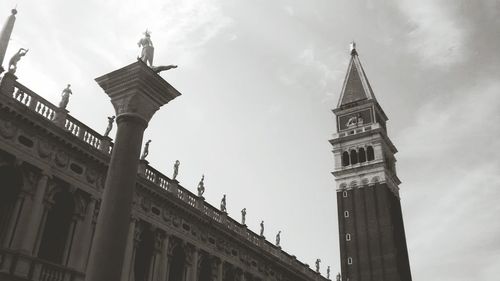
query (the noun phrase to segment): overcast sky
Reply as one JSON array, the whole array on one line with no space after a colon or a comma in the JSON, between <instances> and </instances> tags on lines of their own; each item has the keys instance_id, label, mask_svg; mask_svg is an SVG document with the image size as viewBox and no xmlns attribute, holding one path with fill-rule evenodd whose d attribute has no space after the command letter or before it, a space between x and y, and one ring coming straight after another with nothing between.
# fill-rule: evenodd
<instances>
[{"instance_id":1,"label":"overcast sky","mask_svg":"<svg viewBox=\"0 0 500 281\"><path fill-rule=\"evenodd\" d=\"M379 102L389 117L388 134L399 150L397 168L402 182L400 191L413 280L497 280L500 275L500 150L498 145L500 134L500 4L498 0L468 1L405 0L379 1L316 0L312 1L226 0L88 1L2 0L0 4L0 21L4 22L16 3L19 11L6 61L20 47L30 48L29 54L17 64L19 81L57 105L61 90L70 82L74 93L68 106L71 114L102 134L113 110L108 98L93 79L134 61L139 51L137 43L146 27L151 31L155 49L155 64L178 64L179 68L163 73L163 77L183 94L157 112L146 131L144 139L152 139L148 159L152 166L170 176L175 159L181 160L179 179L183 186L194 192L201 175L205 174L206 200L216 207L223 194L227 194L228 213L239 221L241 208L247 207L247 225L256 232L261 219L265 220L267 238L273 242L277 231L282 230L282 248L313 267L316 258L322 258L322 274L329 264L335 274L339 269L338 233L332 148L328 142L335 130L335 119L331 110L336 105L349 60L348 45L352 39L357 42L360 59Z\"/></svg>"}]
</instances>

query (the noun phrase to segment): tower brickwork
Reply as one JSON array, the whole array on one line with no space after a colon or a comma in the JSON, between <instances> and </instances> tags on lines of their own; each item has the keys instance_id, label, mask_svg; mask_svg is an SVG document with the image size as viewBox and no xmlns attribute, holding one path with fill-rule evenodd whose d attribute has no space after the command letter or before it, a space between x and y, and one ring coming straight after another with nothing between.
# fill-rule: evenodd
<instances>
[{"instance_id":1,"label":"tower brickwork","mask_svg":"<svg viewBox=\"0 0 500 281\"><path fill-rule=\"evenodd\" d=\"M397 175L395 166L397 149L388 137L386 125L387 117L377 101L361 64L354 43L351 47L351 58L337 107L333 110L337 120L337 132L331 141L335 160L335 169L333 173L336 179L342 281L411 281L411 276L398 188L401 182Z\"/></svg>"}]
</instances>

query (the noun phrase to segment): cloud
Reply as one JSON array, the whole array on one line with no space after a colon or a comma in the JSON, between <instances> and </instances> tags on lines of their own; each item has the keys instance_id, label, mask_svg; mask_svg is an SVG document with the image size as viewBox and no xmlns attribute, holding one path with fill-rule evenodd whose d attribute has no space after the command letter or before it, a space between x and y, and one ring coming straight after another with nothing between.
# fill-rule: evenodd
<instances>
[{"instance_id":1,"label":"cloud","mask_svg":"<svg viewBox=\"0 0 500 281\"><path fill-rule=\"evenodd\" d=\"M452 14L457 3L453 2L449 5L445 5L442 1L424 0L419 1L406 0L402 1L398 1L398 6L402 13L407 17L409 22L412 27L408 35L408 51L418 54L423 64L441 67L447 66L464 61L466 58L466 47L467 31L458 19Z\"/></svg>"},{"instance_id":2,"label":"cloud","mask_svg":"<svg viewBox=\"0 0 500 281\"><path fill-rule=\"evenodd\" d=\"M500 263L500 242L497 238L500 228L497 217L500 212L500 206L495 200L500 197L500 150L496 150L500 128L497 124L500 120L498 91L500 82L484 80L473 86L469 86L431 99L417 112L415 122L395 137L395 143L399 143L399 158L406 165L400 165L400 173L406 184L401 185L408 231L413 236L408 239L410 256L415 279L420 280L455 280L460 279L494 280L500 273L499 269L494 270L490 265ZM405 198L413 198L409 203Z\"/></svg>"}]
</instances>

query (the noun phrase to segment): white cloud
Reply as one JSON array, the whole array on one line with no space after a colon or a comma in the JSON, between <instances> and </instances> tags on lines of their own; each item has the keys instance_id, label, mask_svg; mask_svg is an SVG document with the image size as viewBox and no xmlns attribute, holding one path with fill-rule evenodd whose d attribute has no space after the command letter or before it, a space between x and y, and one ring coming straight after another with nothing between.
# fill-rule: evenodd
<instances>
[{"instance_id":1,"label":"white cloud","mask_svg":"<svg viewBox=\"0 0 500 281\"><path fill-rule=\"evenodd\" d=\"M466 60L465 43L467 35L466 30L453 15L453 8L456 3L446 6L441 1L425 0L418 1L408 0L397 1L400 9L407 18L412 26L412 30L408 34L409 39L408 48L411 52L418 54L425 65L446 66Z\"/></svg>"}]
</instances>

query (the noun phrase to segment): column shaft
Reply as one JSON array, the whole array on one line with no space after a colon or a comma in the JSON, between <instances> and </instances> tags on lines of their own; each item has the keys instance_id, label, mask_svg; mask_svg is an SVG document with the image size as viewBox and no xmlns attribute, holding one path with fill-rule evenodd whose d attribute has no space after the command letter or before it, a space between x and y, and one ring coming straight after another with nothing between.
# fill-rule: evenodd
<instances>
[{"instance_id":1,"label":"column shaft","mask_svg":"<svg viewBox=\"0 0 500 281\"><path fill-rule=\"evenodd\" d=\"M123 257L124 257L129 227L129 218L131 213L133 194L135 189L140 150L144 131L148 123L138 117L126 114L118 116L117 121L118 125L116 139L107 175L106 182L103 194L101 208L97 223L94 241L91 252L86 277L86 281L106 281L119 280L122 273Z\"/></svg>"},{"instance_id":2,"label":"column shaft","mask_svg":"<svg viewBox=\"0 0 500 281\"><path fill-rule=\"evenodd\" d=\"M82 272L85 270L86 263L90 248L92 235L92 222L94 214L94 210L96 202L96 199L92 198L88 204L85 216L83 220L77 225L77 230L75 234L74 241L74 245L71 251L68 265L72 268Z\"/></svg>"},{"instance_id":3,"label":"column shaft","mask_svg":"<svg viewBox=\"0 0 500 281\"><path fill-rule=\"evenodd\" d=\"M131 272L133 249L134 251L134 239L136 222L136 218L131 217L130 221L127 239L127 243L124 256L122 269L121 278L122 281L129 280L130 272Z\"/></svg>"}]
</instances>

